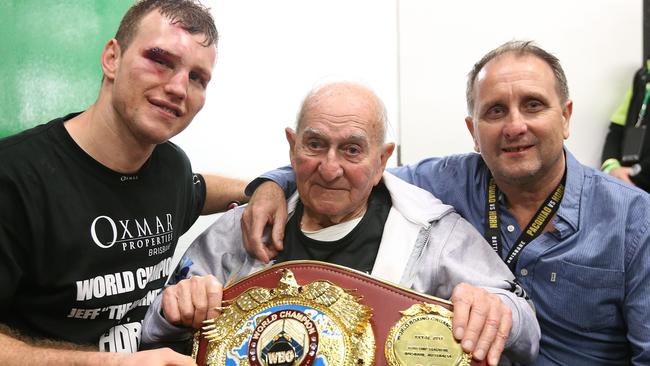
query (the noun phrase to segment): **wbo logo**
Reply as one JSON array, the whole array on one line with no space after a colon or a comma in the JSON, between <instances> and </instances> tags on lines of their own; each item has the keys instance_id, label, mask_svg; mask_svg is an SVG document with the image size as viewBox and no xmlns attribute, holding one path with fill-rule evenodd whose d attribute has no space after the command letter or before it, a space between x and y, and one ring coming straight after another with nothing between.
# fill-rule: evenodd
<instances>
[{"instance_id":1,"label":"wbo logo","mask_svg":"<svg viewBox=\"0 0 650 366\"><path fill-rule=\"evenodd\" d=\"M248 359L252 366L308 366L313 364L318 346L318 332L316 326L309 316L301 311L293 309L283 309L269 315L261 321L254 331L249 344Z\"/></svg>"}]
</instances>

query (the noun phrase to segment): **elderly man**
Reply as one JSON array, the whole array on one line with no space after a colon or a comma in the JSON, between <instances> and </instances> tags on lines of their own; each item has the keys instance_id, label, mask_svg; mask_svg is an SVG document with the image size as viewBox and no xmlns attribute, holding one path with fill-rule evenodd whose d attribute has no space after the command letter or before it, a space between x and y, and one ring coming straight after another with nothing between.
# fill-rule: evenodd
<instances>
[{"instance_id":1,"label":"elderly man","mask_svg":"<svg viewBox=\"0 0 650 366\"><path fill-rule=\"evenodd\" d=\"M406 183L383 171L395 144L385 142L385 112L382 102L367 88L353 83L332 83L316 89L306 97L299 115L296 130L286 129L292 165L296 172L298 192L287 201L291 214L285 230L285 247L276 260L311 259L344 265L421 292L453 300L455 311L453 328L464 349L479 359L487 358L490 364L496 364L504 347L511 356L524 362L531 362L537 353L538 329L532 309L525 299L510 291L515 286L512 275L475 229L455 213L451 207L443 204L427 192ZM177 276L183 279L163 292L150 308L144 323L143 342L158 342L186 337L207 318L216 315L212 309L220 304L220 284L234 275L244 276L263 264L247 255L242 245L240 219L244 208L239 208L225 214L191 245L177 270Z\"/></svg>"},{"instance_id":2,"label":"elderly man","mask_svg":"<svg viewBox=\"0 0 650 366\"><path fill-rule=\"evenodd\" d=\"M103 77L97 101L85 111L69 115L0 141L0 323L0 364L5 365L193 365L191 358L165 350L134 353L138 349L142 319L150 302L163 286L169 273L176 242L201 213L215 212L231 200L243 195L243 183L227 179L193 174L189 161L181 149L167 140L186 128L203 106L216 57L217 32L210 11L196 2L187 0L142 0L131 7L124 17L115 37L107 42L101 57Z\"/></svg>"},{"instance_id":3,"label":"elderly man","mask_svg":"<svg viewBox=\"0 0 650 366\"><path fill-rule=\"evenodd\" d=\"M479 153L428 159L413 166L401 167L392 171L400 178L424 188L455 208L486 237L496 252L500 254L534 302L542 333L539 356L535 365L650 365L650 325L646 319L649 313L650 268L646 259L650 257L650 198L646 193L579 163L562 144L568 136L573 104L569 99L566 78L558 59L530 42L511 41L489 52L474 67L469 75L467 90L468 115L466 123ZM269 220L281 226L285 205L276 197L276 207L271 207L271 197L283 195L274 183L265 183L252 207L258 207L250 216L248 237L259 257L266 258L277 250L273 247L262 247L260 231ZM269 175L280 181L292 177L285 171ZM274 227L274 243L278 247L281 230Z\"/></svg>"}]
</instances>

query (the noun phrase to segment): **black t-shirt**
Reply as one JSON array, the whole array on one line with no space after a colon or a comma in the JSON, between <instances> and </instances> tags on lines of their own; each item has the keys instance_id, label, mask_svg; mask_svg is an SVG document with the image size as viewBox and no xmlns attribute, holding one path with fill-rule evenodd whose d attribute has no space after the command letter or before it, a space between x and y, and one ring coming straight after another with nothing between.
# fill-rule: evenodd
<instances>
[{"instance_id":1,"label":"black t-shirt","mask_svg":"<svg viewBox=\"0 0 650 366\"><path fill-rule=\"evenodd\" d=\"M77 114L72 114L0 141L0 321L26 334L84 344L95 344L102 351L136 351L139 342L141 323L147 308L162 287L172 267L172 258L178 239L197 218L205 200L205 185L202 177L192 173L189 161L181 149L169 142L158 145L146 163L136 174L126 175L110 170L93 159L80 148L66 131L63 123Z\"/></svg>"},{"instance_id":2,"label":"black t-shirt","mask_svg":"<svg viewBox=\"0 0 650 366\"><path fill-rule=\"evenodd\" d=\"M277 263L292 260L317 260L341 265L368 273L372 270L378 251L382 236L385 223L392 205L389 192L383 183L374 187L368 200L368 208L363 217L353 230L341 239L329 242L325 242L312 239L304 235L300 228L300 224L303 213L303 204L298 200L294 214L286 225L284 240L284 249L276 258Z\"/></svg>"}]
</instances>

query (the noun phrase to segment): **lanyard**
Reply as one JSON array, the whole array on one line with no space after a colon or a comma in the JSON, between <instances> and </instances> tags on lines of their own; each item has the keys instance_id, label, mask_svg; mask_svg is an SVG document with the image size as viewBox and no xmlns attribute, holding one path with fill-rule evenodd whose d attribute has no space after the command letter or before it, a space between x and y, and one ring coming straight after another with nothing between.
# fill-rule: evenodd
<instances>
[{"instance_id":1,"label":"lanyard","mask_svg":"<svg viewBox=\"0 0 650 366\"><path fill-rule=\"evenodd\" d=\"M647 81L648 76L650 73L650 60L646 60L645 81L646 79L644 98L643 97L641 108L640 108L635 127L640 127L643 121L644 115L645 117L648 102L650 98L650 81Z\"/></svg>"},{"instance_id":2,"label":"lanyard","mask_svg":"<svg viewBox=\"0 0 650 366\"><path fill-rule=\"evenodd\" d=\"M647 82L645 86L645 92L641 107L639 111L638 117L636 122L635 127L640 127L643 121L644 115L645 117L648 102L650 98L650 82Z\"/></svg>"},{"instance_id":3,"label":"lanyard","mask_svg":"<svg viewBox=\"0 0 650 366\"><path fill-rule=\"evenodd\" d=\"M506 257L505 262L514 274L519 256L523 250L528 244L542 233L544 228L548 223L559 208L559 204L563 196L566 178L566 169L563 178L553 192L549 195L517 239L516 244L511 249ZM498 188L492 176L490 176L487 193L487 217L484 237L501 258L502 252L502 243L499 226L499 217L497 207Z\"/></svg>"}]
</instances>

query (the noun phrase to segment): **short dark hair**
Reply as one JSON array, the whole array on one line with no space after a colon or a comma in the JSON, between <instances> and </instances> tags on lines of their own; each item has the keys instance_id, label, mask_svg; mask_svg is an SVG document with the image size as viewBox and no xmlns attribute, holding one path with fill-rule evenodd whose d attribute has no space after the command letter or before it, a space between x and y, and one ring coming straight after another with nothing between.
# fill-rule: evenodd
<instances>
[{"instance_id":1,"label":"short dark hair","mask_svg":"<svg viewBox=\"0 0 650 366\"><path fill-rule=\"evenodd\" d=\"M121 20L119 27L116 33L115 37L123 52L127 49L136 34L141 19L152 11L157 10L173 24L178 24L185 30L191 34L203 34L205 38L201 45L206 47L217 44L218 35L214 20L208 8L207 8L198 1L188 0L140 0L129 9Z\"/></svg>"},{"instance_id":2,"label":"short dark hair","mask_svg":"<svg viewBox=\"0 0 650 366\"><path fill-rule=\"evenodd\" d=\"M513 40L505 43L489 52L478 61L469 72L466 91L466 97L468 113L472 115L475 101L473 93L477 76L488 62L506 53L514 53L521 56L530 54L539 58L547 63L554 73L556 84L556 89L560 98L562 105L569 99L569 93L567 81L565 74L558 58L538 46L532 41Z\"/></svg>"}]
</instances>

